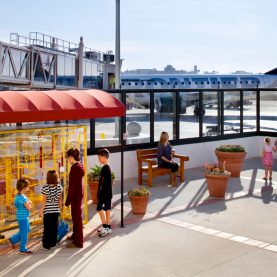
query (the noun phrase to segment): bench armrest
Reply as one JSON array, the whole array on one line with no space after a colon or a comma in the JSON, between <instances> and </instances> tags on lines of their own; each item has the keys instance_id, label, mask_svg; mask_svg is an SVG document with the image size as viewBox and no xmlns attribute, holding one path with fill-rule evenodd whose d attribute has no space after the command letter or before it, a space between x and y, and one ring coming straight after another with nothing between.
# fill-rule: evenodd
<instances>
[{"instance_id":1,"label":"bench armrest","mask_svg":"<svg viewBox=\"0 0 277 277\"><path fill-rule=\"evenodd\" d=\"M177 158L184 161L189 161L189 158L190 157L181 155L175 154L172 156L175 158Z\"/></svg>"},{"instance_id":2,"label":"bench armrest","mask_svg":"<svg viewBox=\"0 0 277 277\"><path fill-rule=\"evenodd\" d=\"M156 163L158 162L150 159L141 159L141 162L145 162L149 164L147 165L152 165L150 166L155 165L158 164Z\"/></svg>"}]
</instances>

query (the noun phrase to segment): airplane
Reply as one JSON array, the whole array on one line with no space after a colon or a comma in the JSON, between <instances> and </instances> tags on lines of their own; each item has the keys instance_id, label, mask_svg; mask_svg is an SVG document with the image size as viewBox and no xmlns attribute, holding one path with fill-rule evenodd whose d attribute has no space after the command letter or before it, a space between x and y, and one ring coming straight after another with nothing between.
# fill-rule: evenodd
<instances>
[{"instance_id":1,"label":"airplane","mask_svg":"<svg viewBox=\"0 0 277 277\"><path fill-rule=\"evenodd\" d=\"M274 69L263 74L154 74L144 75L140 74L124 75L121 76L121 89L170 89L174 88L183 89L213 89L254 88L273 88L277 87L277 68ZM173 108L171 94L166 92L159 93L155 93L154 103L156 111L160 113L165 113L172 112ZM190 106L195 106L194 111L195 115L199 115L198 98L198 92L187 92L181 94L182 100L180 106L180 113L186 113L186 108ZM129 98L127 100L130 106L142 106L146 107L150 104L149 94L136 92L137 93L128 93ZM240 104L240 95L232 92L225 92L224 105L228 108L238 108ZM217 101L215 96L217 92L213 92L205 93L203 99L204 106L212 106ZM251 105L252 91L244 91L244 98L243 96L244 105ZM205 110L201 112L205 113Z\"/></svg>"}]
</instances>

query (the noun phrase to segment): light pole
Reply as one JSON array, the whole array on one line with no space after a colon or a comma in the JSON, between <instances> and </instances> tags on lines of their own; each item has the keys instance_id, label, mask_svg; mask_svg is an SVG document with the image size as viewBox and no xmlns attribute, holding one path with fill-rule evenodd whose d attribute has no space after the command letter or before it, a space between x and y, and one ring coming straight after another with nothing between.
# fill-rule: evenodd
<instances>
[{"instance_id":1,"label":"light pole","mask_svg":"<svg viewBox=\"0 0 277 277\"><path fill-rule=\"evenodd\" d=\"M119 89L120 87L120 48L120 0L116 0L116 31L115 54L115 89Z\"/></svg>"},{"instance_id":2,"label":"light pole","mask_svg":"<svg viewBox=\"0 0 277 277\"><path fill-rule=\"evenodd\" d=\"M115 53L115 89L120 89L120 71L121 67L120 54L120 0L116 0L116 32ZM123 200L124 194L124 147L126 136L124 133L124 127L123 125L125 121L123 116L121 118L120 127L120 131L121 153L121 223L121 227L124 227L124 204ZM125 96L120 99L125 101ZM123 95L122 93L121 96Z\"/></svg>"}]
</instances>

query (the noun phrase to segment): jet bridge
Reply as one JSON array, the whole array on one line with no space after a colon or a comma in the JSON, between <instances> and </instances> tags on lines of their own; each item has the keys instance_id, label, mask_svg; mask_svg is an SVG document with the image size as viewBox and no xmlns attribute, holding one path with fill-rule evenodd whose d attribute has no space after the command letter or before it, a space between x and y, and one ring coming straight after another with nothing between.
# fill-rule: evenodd
<instances>
[{"instance_id":1,"label":"jet bridge","mask_svg":"<svg viewBox=\"0 0 277 277\"><path fill-rule=\"evenodd\" d=\"M85 47L81 36L79 44L74 43L36 32L31 32L27 38L16 33L10 34L10 43L0 42L0 86L8 86L23 87L38 89L63 89L101 88L107 86L108 89L108 84L103 84L103 75L108 75L102 70L108 69L113 71L113 61L111 52L104 53ZM105 66L108 62L109 67Z\"/></svg>"}]
</instances>

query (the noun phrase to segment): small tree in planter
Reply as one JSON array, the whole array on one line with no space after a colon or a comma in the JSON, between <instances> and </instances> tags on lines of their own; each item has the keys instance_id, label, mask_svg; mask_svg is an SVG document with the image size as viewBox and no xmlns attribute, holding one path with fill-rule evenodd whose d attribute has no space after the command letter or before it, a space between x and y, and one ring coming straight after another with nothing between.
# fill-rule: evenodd
<instances>
[{"instance_id":1,"label":"small tree in planter","mask_svg":"<svg viewBox=\"0 0 277 277\"><path fill-rule=\"evenodd\" d=\"M102 167L99 165L95 164L94 166L90 168L88 175L87 173L88 182L90 190L93 203L96 204L98 203L97 191L98 191L99 180ZM114 182L115 178L115 174L116 173L112 172L112 182Z\"/></svg>"},{"instance_id":2,"label":"small tree in planter","mask_svg":"<svg viewBox=\"0 0 277 277\"><path fill-rule=\"evenodd\" d=\"M219 162L222 163L226 160L226 170L227 170L231 173L231 177L239 177L246 153L247 153L244 147L240 145L222 145L217 148L216 147L215 153Z\"/></svg>"},{"instance_id":3,"label":"small tree in planter","mask_svg":"<svg viewBox=\"0 0 277 277\"><path fill-rule=\"evenodd\" d=\"M231 173L226 170L225 167L225 160L220 168L219 164L212 165L208 163L205 163L205 176L207 183L209 194L210 196L215 197L223 197L225 196L226 188L227 190L228 181L231 175Z\"/></svg>"},{"instance_id":4,"label":"small tree in planter","mask_svg":"<svg viewBox=\"0 0 277 277\"><path fill-rule=\"evenodd\" d=\"M143 187L140 188L132 189L128 191L128 195L131 203L132 209L134 214L145 214L148 202L150 196L150 192L146 189Z\"/></svg>"}]
</instances>

